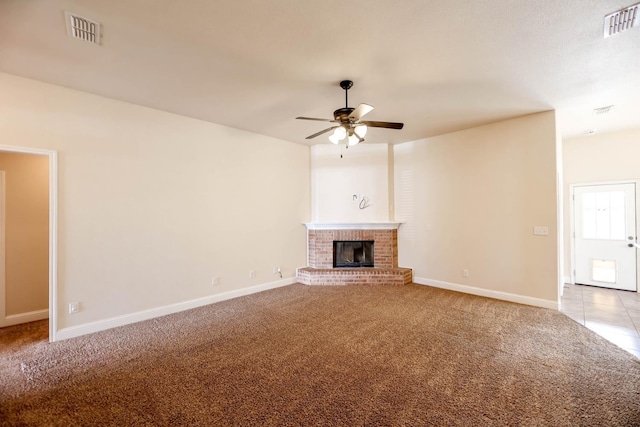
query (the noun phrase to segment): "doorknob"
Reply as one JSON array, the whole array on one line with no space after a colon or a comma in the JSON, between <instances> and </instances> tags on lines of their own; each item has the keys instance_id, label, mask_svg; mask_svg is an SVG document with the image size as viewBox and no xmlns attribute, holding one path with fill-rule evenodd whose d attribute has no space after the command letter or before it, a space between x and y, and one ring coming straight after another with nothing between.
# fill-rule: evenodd
<instances>
[{"instance_id":1,"label":"doorknob","mask_svg":"<svg viewBox=\"0 0 640 427\"><path fill-rule=\"evenodd\" d=\"M634 236L628 236L628 240L634 240Z\"/></svg>"},{"instance_id":2,"label":"doorknob","mask_svg":"<svg viewBox=\"0 0 640 427\"><path fill-rule=\"evenodd\" d=\"M640 245L636 243L630 243L629 242L628 247L635 248L633 247L637 248L640 248Z\"/></svg>"}]
</instances>

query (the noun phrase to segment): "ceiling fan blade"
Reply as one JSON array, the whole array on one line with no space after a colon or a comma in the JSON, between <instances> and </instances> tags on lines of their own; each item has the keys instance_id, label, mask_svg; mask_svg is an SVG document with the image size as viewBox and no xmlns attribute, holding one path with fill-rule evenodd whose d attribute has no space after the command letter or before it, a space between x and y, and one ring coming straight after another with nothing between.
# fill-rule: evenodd
<instances>
[{"instance_id":1,"label":"ceiling fan blade","mask_svg":"<svg viewBox=\"0 0 640 427\"><path fill-rule=\"evenodd\" d=\"M306 139L311 139L328 132L332 130L337 128L339 126L335 126L328 128L311 135L305 138Z\"/></svg>"},{"instance_id":2,"label":"ceiling fan blade","mask_svg":"<svg viewBox=\"0 0 640 427\"><path fill-rule=\"evenodd\" d=\"M366 104L360 104L359 106L355 108L353 112L350 113L348 117L349 119L353 119L354 121L358 121L365 115L372 111L374 108L373 106Z\"/></svg>"},{"instance_id":3,"label":"ceiling fan blade","mask_svg":"<svg viewBox=\"0 0 640 427\"><path fill-rule=\"evenodd\" d=\"M296 117L296 119L307 120L319 121L330 122L334 122L334 120L318 118L300 117Z\"/></svg>"},{"instance_id":4,"label":"ceiling fan blade","mask_svg":"<svg viewBox=\"0 0 640 427\"><path fill-rule=\"evenodd\" d=\"M402 129L404 125L404 123L392 122L370 121L365 121L361 122L361 123L366 125L370 127L376 127L392 129Z\"/></svg>"}]
</instances>

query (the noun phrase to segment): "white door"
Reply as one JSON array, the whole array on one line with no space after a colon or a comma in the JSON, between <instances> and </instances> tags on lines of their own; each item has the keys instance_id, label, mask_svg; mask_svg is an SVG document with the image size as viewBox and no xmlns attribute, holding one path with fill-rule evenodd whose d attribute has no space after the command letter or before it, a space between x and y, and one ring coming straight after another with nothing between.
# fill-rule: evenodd
<instances>
[{"instance_id":1,"label":"white door","mask_svg":"<svg viewBox=\"0 0 640 427\"><path fill-rule=\"evenodd\" d=\"M583 186L574 186L574 220L575 278L576 283L610 288L637 291L636 280L636 216L635 183L626 184L614 184Z\"/></svg>"}]
</instances>

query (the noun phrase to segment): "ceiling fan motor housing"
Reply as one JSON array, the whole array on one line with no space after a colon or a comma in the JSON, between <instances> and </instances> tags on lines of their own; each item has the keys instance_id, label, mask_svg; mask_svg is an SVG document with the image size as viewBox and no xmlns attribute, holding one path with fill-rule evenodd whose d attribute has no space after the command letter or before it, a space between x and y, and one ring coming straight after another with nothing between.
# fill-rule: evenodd
<instances>
[{"instance_id":1,"label":"ceiling fan motor housing","mask_svg":"<svg viewBox=\"0 0 640 427\"><path fill-rule=\"evenodd\" d=\"M341 108L334 111L334 118L336 122L339 122L343 124L349 124L350 122L349 116L354 110L354 108L347 107L349 108Z\"/></svg>"}]
</instances>

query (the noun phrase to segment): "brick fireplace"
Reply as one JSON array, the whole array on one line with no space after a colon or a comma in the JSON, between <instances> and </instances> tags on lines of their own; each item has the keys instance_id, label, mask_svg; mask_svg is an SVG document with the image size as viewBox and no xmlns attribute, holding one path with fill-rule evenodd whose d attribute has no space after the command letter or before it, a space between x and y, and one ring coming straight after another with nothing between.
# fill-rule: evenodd
<instances>
[{"instance_id":1,"label":"brick fireplace","mask_svg":"<svg viewBox=\"0 0 640 427\"><path fill-rule=\"evenodd\" d=\"M297 270L297 280L301 283L309 285L403 285L412 282L412 269L398 267L397 230L400 224L395 223L329 224L308 223L308 266ZM374 267L345 268L334 268L333 252L333 241L374 241Z\"/></svg>"}]
</instances>

